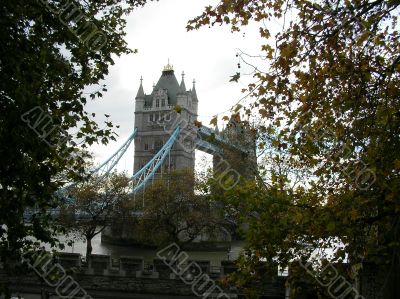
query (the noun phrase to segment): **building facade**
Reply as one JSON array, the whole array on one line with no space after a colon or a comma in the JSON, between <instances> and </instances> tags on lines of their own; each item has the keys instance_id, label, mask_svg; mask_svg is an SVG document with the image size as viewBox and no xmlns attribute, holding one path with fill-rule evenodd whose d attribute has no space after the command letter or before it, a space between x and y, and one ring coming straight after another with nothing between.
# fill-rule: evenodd
<instances>
[{"instance_id":1,"label":"building facade","mask_svg":"<svg viewBox=\"0 0 400 299\"><path fill-rule=\"evenodd\" d=\"M187 91L184 80L184 73L182 73L181 83L179 84L172 66L169 64L164 67L160 78L150 94L145 93L142 83L142 78L135 100L135 127L139 130L135 140L134 163L134 173L141 169L147 162L151 160L167 141L175 128L179 125L182 131L170 152L169 156L165 160L163 165L157 172L164 173L174 170L184 170L194 171L196 132L193 128L195 119L197 121L198 103L194 80L192 89Z\"/></svg>"}]
</instances>

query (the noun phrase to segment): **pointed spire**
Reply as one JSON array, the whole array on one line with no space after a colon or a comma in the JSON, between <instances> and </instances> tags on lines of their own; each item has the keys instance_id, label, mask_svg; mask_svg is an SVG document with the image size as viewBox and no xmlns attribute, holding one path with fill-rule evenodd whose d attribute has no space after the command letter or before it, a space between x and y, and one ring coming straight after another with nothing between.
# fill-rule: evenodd
<instances>
[{"instance_id":1,"label":"pointed spire","mask_svg":"<svg viewBox=\"0 0 400 299\"><path fill-rule=\"evenodd\" d=\"M143 78L141 77L140 79L141 83L140 81L140 86L136 96L136 100L138 98L144 98L145 96L145 95L142 83L143 82Z\"/></svg>"},{"instance_id":2,"label":"pointed spire","mask_svg":"<svg viewBox=\"0 0 400 299\"><path fill-rule=\"evenodd\" d=\"M193 100L197 101L198 99L197 100L197 95L195 87L196 82L194 78L193 82L192 95Z\"/></svg>"},{"instance_id":3,"label":"pointed spire","mask_svg":"<svg viewBox=\"0 0 400 299\"><path fill-rule=\"evenodd\" d=\"M185 73L183 71L182 74L182 79L180 85L179 93L186 93L187 89L186 91L186 88L184 80Z\"/></svg>"}]
</instances>

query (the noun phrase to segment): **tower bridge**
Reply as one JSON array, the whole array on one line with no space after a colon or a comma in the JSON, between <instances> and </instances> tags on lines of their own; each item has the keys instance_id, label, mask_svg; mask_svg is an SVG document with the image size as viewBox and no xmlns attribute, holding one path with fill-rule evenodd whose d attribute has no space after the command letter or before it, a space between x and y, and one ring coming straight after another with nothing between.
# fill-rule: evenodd
<instances>
[{"instance_id":1,"label":"tower bridge","mask_svg":"<svg viewBox=\"0 0 400 299\"><path fill-rule=\"evenodd\" d=\"M129 148L130 144L134 141L134 157L133 174L130 179L132 186L132 193L134 194L142 190L146 185L151 183L156 175L166 173L175 170L188 170L194 173L195 161L195 148L209 154L213 155L213 162L214 172L221 174L229 174L236 181L242 175L248 176L248 169L256 163L255 142L250 129L246 123L231 119L226 129L221 132L198 124L197 119L199 102L194 81L191 89L187 90L183 72L180 84L175 76L173 67L169 64L164 67L158 82L154 85L150 94L145 93L142 80L135 98L135 121L132 133L116 152L104 162L92 170L92 174L96 174L99 179L106 178ZM66 204L72 204L75 200L66 196L68 189L75 185L71 183L57 192L64 199ZM25 219L31 219L35 211L30 210L25 212ZM50 210L53 215L58 215L59 208ZM77 213L79 217L85 217L85 215Z\"/></svg>"},{"instance_id":2,"label":"tower bridge","mask_svg":"<svg viewBox=\"0 0 400 299\"><path fill-rule=\"evenodd\" d=\"M222 132L203 126L196 127L199 101L194 80L191 90L186 88L184 74L183 72L180 84L175 75L172 65L168 64L164 68L158 82L154 85L150 94L145 93L141 79L140 85L135 100L135 126L138 130L138 134L135 139L134 162L134 174L144 167L169 139L175 128L179 126L181 131L170 151L167 158L159 168L159 172L166 172L177 169L186 169L194 172L195 160L195 148L214 156L214 168L224 160L224 154L228 151L234 152L244 159L255 162L255 142L250 133L249 128L241 127L241 134L231 134L239 127L231 121L231 126ZM242 169L234 169L239 174Z\"/></svg>"},{"instance_id":3,"label":"tower bridge","mask_svg":"<svg viewBox=\"0 0 400 299\"><path fill-rule=\"evenodd\" d=\"M134 140L134 157L133 174L130 179L132 183L132 193L136 193L152 182L154 177L158 174L168 173L174 170L188 170L194 173L195 161L195 150L197 149L207 153L213 155L213 164L214 170L220 173L228 173L237 179L242 175L248 176L249 170L256 162L256 153L255 140L250 128L245 122L232 118L225 129L221 132L199 124L197 120L199 102L194 81L191 89L187 90L183 72L180 84L175 76L173 66L168 63L164 68L158 82L154 85L150 94L146 94L143 87L143 79L140 80L140 85L135 98L135 107L134 130L125 143L108 159L94 170L93 173L98 173L102 179L107 176L126 152L130 145Z\"/></svg>"},{"instance_id":4,"label":"tower bridge","mask_svg":"<svg viewBox=\"0 0 400 299\"><path fill-rule=\"evenodd\" d=\"M175 127L180 126L181 130L180 135L169 153L168 158L162 165L161 170L166 171L177 169L190 169L194 170L194 151L187 148L192 148L196 138L196 134L190 125L197 119L198 105L198 101L194 81L191 89L187 91L184 80L184 74L182 74L182 79L180 85L175 76L172 66L169 63L164 69L156 85L154 85L151 94L146 95L141 81L135 100L135 127L138 128L138 135L135 139L134 162L134 174L138 171L151 159L155 152L159 151L169 138Z\"/></svg>"}]
</instances>

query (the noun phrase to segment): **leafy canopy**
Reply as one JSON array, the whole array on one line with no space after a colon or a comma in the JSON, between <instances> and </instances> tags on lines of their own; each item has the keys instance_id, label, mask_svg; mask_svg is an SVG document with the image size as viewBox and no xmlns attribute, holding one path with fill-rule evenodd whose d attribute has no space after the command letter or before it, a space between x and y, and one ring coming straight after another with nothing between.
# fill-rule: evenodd
<instances>
[{"instance_id":1,"label":"leafy canopy","mask_svg":"<svg viewBox=\"0 0 400 299\"><path fill-rule=\"evenodd\" d=\"M54 197L55 191L68 181L79 179L83 172L83 157L74 154L79 143L83 148L95 142L107 143L110 139L114 139L113 126L108 120L103 126L99 126L84 108L89 99L101 98L107 87L99 85L107 74L116 56L136 52L128 47L124 39L126 22L123 16L136 7L144 5L146 1L142 0L110 1L79 1L38 0L16 1L6 0L0 2L0 68L1 72L0 89L0 257L2 262L18 258L19 249L29 244L27 235L46 242L54 242L46 210L58 205L58 199ZM24 225L23 212L27 207L36 207L40 211L34 218L32 225ZM97 31L97 38L103 38L89 44L91 34Z\"/></svg>"},{"instance_id":2,"label":"leafy canopy","mask_svg":"<svg viewBox=\"0 0 400 299\"><path fill-rule=\"evenodd\" d=\"M268 173L268 178L242 185L224 197L241 212L241 221L250 225L246 235L249 245L242 265L245 273L255 273L256 261L265 260L285 266L295 258L309 258L312 252L306 248L337 248L333 261L342 261L347 253L349 263L355 265L366 260L382 264L386 262L399 264L400 172L400 67L399 1L328 1L222 0L214 7L207 7L203 14L189 21L187 29L192 30L205 25L227 24L234 32L251 23L259 24L260 38L265 41L259 57L266 63L269 72L261 72L258 67L254 69L254 80L245 91L253 99L248 107L239 107L242 114L257 114L265 121L258 126L261 151L268 145L275 166L273 174ZM280 171L282 165L293 172L307 174L293 187L296 174ZM284 24L275 36L270 35L275 19ZM238 81L240 73L232 78Z\"/></svg>"},{"instance_id":3,"label":"leafy canopy","mask_svg":"<svg viewBox=\"0 0 400 299\"><path fill-rule=\"evenodd\" d=\"M86 256L88 261L92 250L91 240L114 222L120 216L118 212L119 207L126 205L131 199L130 193L131 189L129 185L129 178L124 174L119 174L113 172L104 178L97 175L93 175L87 180L73 187L68 190L68 195L70 199L69 203L61 206L61 214L57 222L65 228L68 233L84 239L87 243L87 251Z\"/></svg>"},{"instance_id":4,"label":"leafy canopy","mask_svg":"<svg viewBox=\"0 0 400 299\"><path fill-rule=\"evenodd\" d=\"M199 178L189 171L184 170L180 171L174 171L169 174L164 174L158 178L150 187L146 187L144 195L140 194L136 194L137 209L144 214L139 219L138 231L142 242L149 245L164 246L173 242L181 245L190 243L205 233L211 238L222 225L222 221L206 195L204 194L202 189L205 185L204 178Z\"/></svg>"}]
</instances>

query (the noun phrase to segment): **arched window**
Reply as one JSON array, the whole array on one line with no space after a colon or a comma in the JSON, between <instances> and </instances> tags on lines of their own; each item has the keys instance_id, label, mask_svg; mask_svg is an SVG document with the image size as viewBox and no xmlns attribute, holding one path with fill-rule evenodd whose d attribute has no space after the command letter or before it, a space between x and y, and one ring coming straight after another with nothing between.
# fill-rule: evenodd
<instances>
[{"instance_id":1,"label":"arched window","mask_svg":"<svg viewBox=\"0 0 400 299\"><path fill-rule=\"evenodd\" d=\"M159 107L160 101L159 103L159 99L156 99L156 107Z\"/></svg>"}]
</instances>

